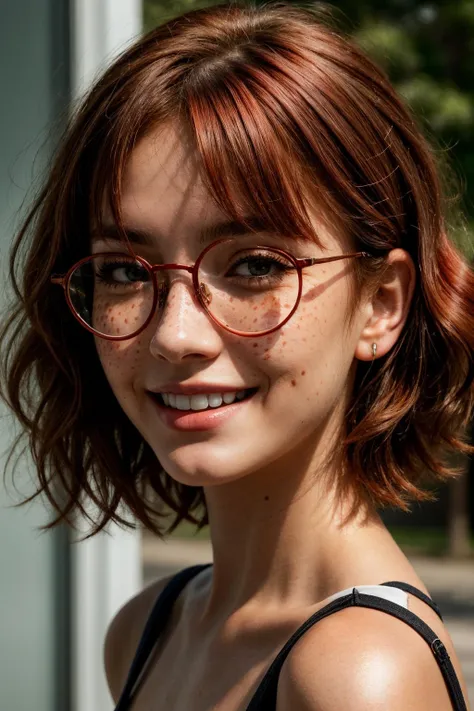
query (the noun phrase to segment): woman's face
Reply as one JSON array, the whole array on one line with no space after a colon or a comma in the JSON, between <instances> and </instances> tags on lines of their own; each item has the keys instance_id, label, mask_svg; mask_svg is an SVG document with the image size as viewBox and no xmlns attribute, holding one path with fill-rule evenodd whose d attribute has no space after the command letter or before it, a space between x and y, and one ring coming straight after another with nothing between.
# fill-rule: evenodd
<instances>
[{"instance_id":1,"label":"woman's face","mask_svg":"<svg viewBox=\"0 0 474 711\"><path fill-rule=\"evenodd\" d=\"M322 444L340 425L355 362L354 354L359 335L368 315L367 307L360 307L349 328L346 323L351 297L351 259L305 268L302 299L295 314L281 329L265 337L244 337L233 335L214 323L195 299L190 273L176 270L168 272L169 288L165 306L142 333L129 340L114 343L97 337L96 344L104 372L123 410L150 445L166 472L184 484L207 486L233 480L291 456L295 464L304 451ZM193 158L171 129L145 138L135 148L126 170L122 206L124 222L128 230L148 234L149 244L135 244L134 251L152 263L194 264L204 247L200 233L226 220L201 183ZM326 248L324 253L314 245L264 234L245 238L245 242L290 249L296 257L323 257L351 251L351 247L314 217L314 226ZM93 242L93 252L124 250L123 243L101 238ZM169 403L175 394L183 410L164 404L161 392ZM190 410L192 404L205 410Z\"/></svg>"}]
</instances>

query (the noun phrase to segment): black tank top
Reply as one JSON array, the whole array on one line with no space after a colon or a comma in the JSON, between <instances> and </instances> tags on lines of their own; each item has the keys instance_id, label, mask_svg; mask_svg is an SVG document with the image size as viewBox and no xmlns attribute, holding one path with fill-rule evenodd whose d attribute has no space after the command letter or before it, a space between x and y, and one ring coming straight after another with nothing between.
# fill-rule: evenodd
<instances>
[{"instance_id":1,"label":"black tank top","mask_svg":"<svg viewBox=\"0 0 474 711\"><path fill-rule=\"evenodd\" d=\"M428 625L416 615L398 604L373 594L364 594L354 588L349 592L331 601L302 624L290 638L277 655L265 674L245 711L276 711L277 687L279 674L285 660L292 648L304 633L320 620L340 610L350 606L356 606L377 609L398 618L414 629L428 644L439 666L447 687L454 711L467 711L467 706L464 699L461 688L446 647ZM144 680L143 669L165 627L175 601L189 580L208 566L199 565L185 569L172 578L158 597L147 621L120 698L114 711L132 711L132 704L139 686ZM430 606L442 620L440 611L434 602L420 590L406 583L394 581L382 584L414 595Z\"/></svg>"}]
</instances>

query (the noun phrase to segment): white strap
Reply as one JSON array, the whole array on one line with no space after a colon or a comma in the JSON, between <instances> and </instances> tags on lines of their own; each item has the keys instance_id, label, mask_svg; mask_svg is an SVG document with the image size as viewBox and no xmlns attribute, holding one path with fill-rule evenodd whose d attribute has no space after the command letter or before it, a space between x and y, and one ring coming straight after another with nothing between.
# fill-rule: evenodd
<instances>
[{"instance_id":1,"label":"white strap","mask_svg":"<svg viewBox=\"0 0 474 711\"><path fill-rule=\"evenodd\" d=\"M405 608L408 609L408 594L404 591L394 587L379 585L360 585L356 586L351 586L351 587L336 593L326 599L326 604L336 599L352 592L354 588L360 593L374 596L388 600Z\"/></svg>"}]
</instances>

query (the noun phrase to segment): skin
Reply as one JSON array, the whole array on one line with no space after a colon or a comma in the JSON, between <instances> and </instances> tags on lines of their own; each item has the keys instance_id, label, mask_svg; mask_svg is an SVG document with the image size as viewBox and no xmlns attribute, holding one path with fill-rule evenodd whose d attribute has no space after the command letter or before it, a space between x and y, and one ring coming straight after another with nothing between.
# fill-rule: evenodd
<instances>
[{"instance_id":1,"label":"skin","mask_svg":"<svg viewBox=\"0 0 474 711\"><path fill-rule=\"evenodd\" d=\"M347 321L351 299L350 261L335 262L305 270L303 298L296 313L284 327L269 337L243 339L217 327L194 299L189 273L172 271L169 296L161 319L157 315L142 333L128 341L114 343L97 338L97 349L105 374L124 411L146 439L168 474L180 482L204 487L209 513L214 562L213 570L203 572L188 585L175 606L166 636L159 643L146 679L133 707L134 711L162 708L168 711L244 710L262 674L291 633L335 592L352 586L402 579L428 592L374 510L363 507L349 524L344 518L352 498L350 490L342 502L335 497L335 484L341 471L336 461L328 470L325 458L339 432L358 360L372 360L372 343L377 343L377 357L383 357L395 344L405 323L415 283L415 268L407 252L397 248L387 256L392 268L375 296L363 298L349 327ZM294 649L284 666L279 684L278 711L313 711L349 708L446 711L451 708L444 682L426 643L401 622L377 611L352 609L337 614L313 628ZM170 127L139 141L130 159L125 176L122 207L126 227L144 230L151 236L151 244L136 250L149 261L193 264L202 248L197 232L224 217L203 187L194 158ZM245 408L213 431L186 432L170 429L159 418L146 389L161 389L168 382L201 382L260 389ZM145 620L164 581L158 581L129 602L112 622L105 645L106 670L112 695L117 700ZM353 251L343 235L314 209L314 226L326 249L291 242L295 256L327 256ZM425 604L410 596L409 607L435 629L448 647L460 677L459 665L444 625ZM117 249L117 243L97 241L93 251ZM264 243L287 248L289 243L267 235Z\"/></svg>"}]
</instances>

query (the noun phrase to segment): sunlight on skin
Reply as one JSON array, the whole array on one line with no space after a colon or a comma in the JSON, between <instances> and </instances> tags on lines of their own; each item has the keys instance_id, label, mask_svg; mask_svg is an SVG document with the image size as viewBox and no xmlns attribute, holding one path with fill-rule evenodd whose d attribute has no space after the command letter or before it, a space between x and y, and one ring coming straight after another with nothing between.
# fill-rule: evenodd
<instances>
[{"instance_id":1,"label":"sunlight on skin","mask_svg":"<svg viewBox=\"0 0 474 711\"><path fill-rule=\"evenodd\" d=\"M183 483L204 484L220 483L259 469L260 464L276 461L317 429L344 395L345 381L353 364L361 323L360 316L348 339L344 331L344 319L348 306L348 263L336 262L305 270L303 298L297 311L281 330L261 338L239 338L214 325L195 301L189 274L175 272L165 311L161 319L155 318L145 331L130 341L110 343L97 338L97 347L109 381L126 412L151 445L168 472ZM128 166L122 205L125 223L165 238L156 237L156 247L140 247L140 254L149 260L193 264L202 248L195 237L202 222L211 223L222 215L205 191L196 174L196 168L173 134L154 140L152 136L138 144ZM239 388L258 387L259 392L246 409L245 416L237 417L212 435L212 442L206 433L191 434L186 437L161 426L147 401L146 388L156 389L168 381L197 380ZM318 224L317 229L328 246L327 254L341 254L349 248L341 239L328 234L323 225ZM308 244L293 244L294 256L307 256ZM289 409L299 416L283 423L281 413ZM265 243L282 247L282 240L265 238ZM364 343L368 359L371 349ZM360 315L366 320L369 311ZM245 456L241 450L245 441Z\"/></svg>"},{"instance_id":2,"label":"sunlight on skin","mask_svg":"<svg viewBox=\"0 0 474 711\"><path fill-rule=\"evenodd\" d=\"M156 315L141 334L119 343L96 338L97 349L108 381L123 409L152 448L167 473L181 483L204 487L210 519L214 553L213 598L208 601L207 612L232 592L229 609L250 598L259 585L268 589L265 605L273 605L283 595L294 594L314 600L315 590L323 596L354 583L356 562L359 572L364 566L364 554L354 558L354 536L361 551L370 548L373 562L379 553L381 567L394 543L375 516L371 527L361 528L365 510L351 527L341 530L339 525L345 511L335 511L333 491L338 469L322 474L327 455L340 432L357 360L372 360L372 342L378 342L378 356L388 352L397 339L406 318L414 276L412 261L402 250L392 250L389 258L397 268L378 298L362 300L349 327L347 321L351 299L351 265L345 260L305 269L303 295L298 308L287 324L267 337L239 337L214 324L195 297L189 272L171 271L169 292L162 315ZM198 236L203 228L225 218L203 187L193 156L187 152L172 128L144 138L135 148L126 170L122 203L125 226L154 236L152 244L140 246L136 252L153 264L164 263L194 264L203 248ZM234 413L215 427L197 431L171 427L149 391L166 391L170 383L202 385L207 393L254 388L258 390L250 399L227 408ZM325 222L314 217L314 226L326 250L305 243L264 234L264 245L290 250L297 257L338 255L354 250L341 235L330 233ZM117 250L117 243L95 242L94 250ZM234 582L231 560L240 560L239 580ZM262 560L274 566L277 584Z\"/></svg>"}]
</instances>

